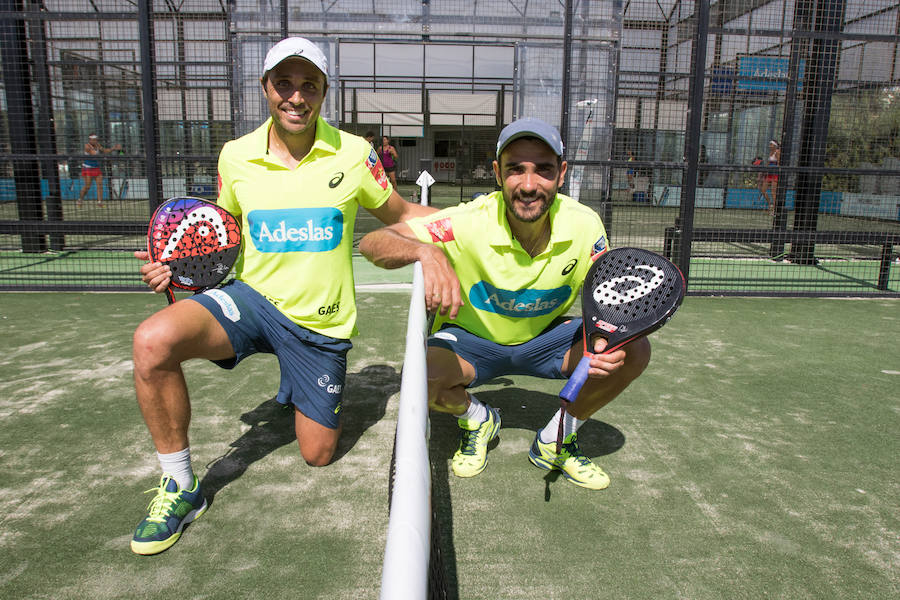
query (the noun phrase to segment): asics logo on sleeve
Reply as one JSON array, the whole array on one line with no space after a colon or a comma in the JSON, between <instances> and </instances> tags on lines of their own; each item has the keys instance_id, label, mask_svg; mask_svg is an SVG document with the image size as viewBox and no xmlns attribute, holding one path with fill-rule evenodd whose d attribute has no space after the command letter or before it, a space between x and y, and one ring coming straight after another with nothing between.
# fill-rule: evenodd
<instances>
[{"instance_id":1,"label":"asics logo on sleeve","mask_svg":"<svg viewBox=\"0 0 900 600\"><path fill-rule=\"evenodd\" d=\"M335 249L340 244L343 232L343 214L337 209L332 207L314 208L262 210L251 211L247 216L250 237L256 249L262 252L322 252Z\"/></svg>"},{"instance_id":2,"label":"asics logo on sleeve","mask_svg":"<svg viewBox=\"0 0 900 600\"><path fill-rule=\"evenodd\" d=\"M506 316L517 317L536 317L551 313L564 303L571 293L571 287L565 286L550 290L523 289L514 291L497 288L485 281L480 281L469 290L469 299L474 308Z\"/></svg>"}]
</instances>

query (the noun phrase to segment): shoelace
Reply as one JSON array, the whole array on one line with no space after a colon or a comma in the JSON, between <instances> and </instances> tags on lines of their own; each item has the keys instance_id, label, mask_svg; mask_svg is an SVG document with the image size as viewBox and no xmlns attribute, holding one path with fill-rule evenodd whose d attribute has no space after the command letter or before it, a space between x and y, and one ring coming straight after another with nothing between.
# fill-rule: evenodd
<instances>
[{"instance_id":1,"label":"shoelace","mask_svg":"<svg viewBox=\"0 0 900 600\"><path fill-rule=\"evenodd\" d=\"M460 452L465 455L476 455L475 447L480 429L471 431L469 430L462 430L462 440Z\"/></svg>"},{"instance_id":2,"label":"shoelace","mask_svg":"<svg viewBox=\"0 0 900 600\"><path fill-rule=\"evenodd\" d=\"M572 458L582 466L587 466L591 461L581 452L575 440L568 443L563 444L563 448L559 456L563 464L567 458Z\"/></svg>"},{"instance_id":3,"label":"shoelace","mask_svg":"<svg viewBox=\"0 0 900 600\"><path fill-rule=\"evenodd\" d=\"M148 516L146 520L160 522L164 521L171 508L177 500L178 493L165 491L165 485L161 486L147 490L144 493L156 492L156 496L153 498L148 506Z\"/></svg>"}]
</instances>

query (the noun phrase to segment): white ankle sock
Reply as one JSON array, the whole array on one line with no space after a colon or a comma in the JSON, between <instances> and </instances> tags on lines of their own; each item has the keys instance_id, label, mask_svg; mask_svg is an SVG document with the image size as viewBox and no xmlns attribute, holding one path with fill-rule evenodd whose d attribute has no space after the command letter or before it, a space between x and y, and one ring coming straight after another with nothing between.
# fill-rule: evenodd
<instances>
[{"instance_id":1,"label":"white ankle sock","mask_svg":"<svg viewBox=\"0 0 900 600\"><path fill-rule=\"evenodd\" d=\"M455 415L459 419L463 419L480 423L484 422L487 418L487 407L482 403L473 395L469 394L470 403L466 411L459 415Z\"/></svg>"},{"instance_id":2,"label":"white ankle sock","mask_svg":"<svg viewBox=\"0 0 900 600\"><path fill-rule=\"evenodd\" d=\"M555 442L557 438L559 425L560 411L557 410L554 415L543 429L539 433L541 442L546 443ZM586 421L577 418L566 412L563 421L563 438L577 431Z\"/></svg>"},{"instance_id":3,"label":"white ankle sock","mask_svg":"<svg viewBox=\"0 0 900 600\"><path fill-rule=\"evenodd\" d=\"M191 465L190 448L189 447L180 451L166 454L158 453L157 454L163 473L170 475L178 484L181 489L185 490L189 490L193 489L194 474Z\"/></svg>"}]
</instances>

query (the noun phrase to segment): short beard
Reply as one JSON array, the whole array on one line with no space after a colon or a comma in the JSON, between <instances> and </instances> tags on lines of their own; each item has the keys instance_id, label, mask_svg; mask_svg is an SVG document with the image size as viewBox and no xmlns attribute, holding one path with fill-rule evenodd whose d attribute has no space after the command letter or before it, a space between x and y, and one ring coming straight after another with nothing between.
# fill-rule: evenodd
<instances>
[{"instance_id":1,"label":"short beard","mask_svg":"<svg viewBox=\"0 0 900 600\"><path fill-rule=\"evenodd\" d=\"M514 202L509 199L509 195L505 188L502 191L505 204L508 212L515 216L516 219L524 223L533 223L541 219L549 210L556 196L556 191L555 189L551 199L545 199L542 203L541 208L536 214L532 215L531 214L523 216L516 211Z\"/></svg>"}]
</instances>

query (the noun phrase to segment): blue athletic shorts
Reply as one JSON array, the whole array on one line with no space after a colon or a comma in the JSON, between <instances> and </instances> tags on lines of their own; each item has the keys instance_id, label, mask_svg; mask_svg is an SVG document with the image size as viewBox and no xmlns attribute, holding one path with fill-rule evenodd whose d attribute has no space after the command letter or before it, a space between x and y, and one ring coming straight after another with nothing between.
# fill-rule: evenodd
<instances>
[{"instance_id":1,"label":"blue athletic shorts","mask_svg":"<svg viewBox=\"0 0 900 600\"><path fill-rule=\"evenodd\" d=\"M346 356L352 345L349 340L333 338L310 331L292 322L260 294L243 282L233 280L224 286L190 297L211 312L226 331L235 353L233 358L214 362L222 368L231 369L245 358L257 353L275 354L278 359L281 373L281 382L276 400L282 404L292 403L305 415L324 426L333 429L338 428L346 373Z\"/></svg>"},{"instance_id":2,"label":"blue athletic shorts","mask_svg":"<svg viewBox=\"0 0 900 600\"><path fill-rule=\"evenodd\" d=\"M497 377L505 375L526 375L549 379L566 379L560 370L566 353L574 344L582 339L582 319L578 317L564 317L556 320L541 333L530 341L516 345L502 345L477 336L457 326L446 325L427 339L427 346L446 348L474 366L476 374L475 379L466 387L475 387Z\"/></svg>"}]
</instances>

